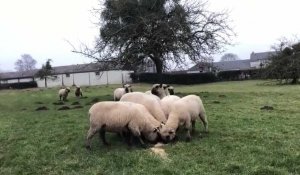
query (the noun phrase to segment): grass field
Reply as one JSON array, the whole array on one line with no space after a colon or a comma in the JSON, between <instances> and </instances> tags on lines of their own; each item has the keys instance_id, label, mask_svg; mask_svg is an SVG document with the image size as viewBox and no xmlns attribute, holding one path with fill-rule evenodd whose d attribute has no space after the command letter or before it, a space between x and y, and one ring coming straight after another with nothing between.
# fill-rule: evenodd
<instances>
[{"instance_id":1,"label":"grass field","mask_svg":"<svg viewBox=\"0 0 300 175\"><path fill-rule=\"evenodd\" d=\"M182 139L175 144L169 144L164 147L167 154L167 160L154 154L148 149L143 149L138 145L130 149L114 134L108 134L107 140L113 145L109 148L103 146L95 135L92 144L92 151L87 151L83 146L87 131L89 127L87 113L92 101L112 100L112 91L118 85L83 88L84 94L87 98L75 99L73 90L65 105L74 109L73 102L78 102L83 108L67 110L57 110L63 106L52 104L58 102L57 89L4 90L0 91L0 174L106 174L216 174L267 174L300 174L300 86L279 86L266 83L262 81L243 81L241 82L224 82L200 85L182 86L175 86L175 91L180 95L184 95L194 93L199 95L202 99L206 108L209 122L209 134L199 137L203 127L199 122L196 127L197 133L190 142L186 142ZM144 91L151 85L143 84L134 84L134 91ZM274 110L260 110L265 105L273 106ZM38 111L34 110L45 105L50 110Z\"/></svg>"}]
</instances>

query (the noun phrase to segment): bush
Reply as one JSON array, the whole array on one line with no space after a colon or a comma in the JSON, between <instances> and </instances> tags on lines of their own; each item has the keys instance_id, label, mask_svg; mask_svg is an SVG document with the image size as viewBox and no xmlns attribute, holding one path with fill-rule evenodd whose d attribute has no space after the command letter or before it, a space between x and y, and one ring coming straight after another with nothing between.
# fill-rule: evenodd
<instances>
[{"instance_id":1,"label":"bush","mask_svg":"<svg viewBox=\"0 0 300 175\"><path fill-rule=\"evenodd\" d=\"M170 73L159 74L153 73L142 73L136 74L138 73L134 73L130 75L134 83L135 82L153 83L157 83L176 84L196 84L205 83L214 82L218 79L217 78L213 73L200 73L190 74L182 73L178 74Z\"/></svg>"},{"instance_id":2,"label":"bush","mask_svg":"<svg viewBox=\"0 0 300 175\"><path fill-rule=\"evenodd\" d=\"M16 89L21 89L30 88L34 88L38 87L36 81L32 81L30 82L24 82L12 83L0 84L0 89L11 89L9 88Z\"/></svg>"}]
</instances>

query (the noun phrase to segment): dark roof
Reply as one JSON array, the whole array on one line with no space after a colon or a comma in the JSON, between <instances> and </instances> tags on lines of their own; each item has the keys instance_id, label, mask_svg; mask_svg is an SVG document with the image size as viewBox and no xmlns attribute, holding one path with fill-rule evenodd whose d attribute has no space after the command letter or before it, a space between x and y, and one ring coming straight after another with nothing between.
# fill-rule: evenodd
<instances>
[{"instance_id":1,"label":"dark roof","mask_svg":"<svg viewBox=\"0 0 300 175\"><path fill-rule=\"evenodd\" d=\"M262 52L256 53L252 52L250 56L250 60L252 61L265 60L269 58L270 57L275 54L275 52L271 52L271 51L269 52Z\"/></svg>"},{"instance_id":2,"label":"dark roof","mask_svg":"<svg viewBox=\"0 0 300 175\"><path fill-rule=\"evenodd\" d=\"M203 66L212 67L213 63L210 63L203 62L199 63L195 65L189 69L187 70L190 71L199 71L199 67Z\"/></svg>"},{"instance_id":3,"label":"dark roof","mask_svg":"<svg viewBox=\"0 0 300 175\"><path fill-rule=\"evenodd\" d=\"M219 71L239 70L246 70L250 69L250 60L248 59L246 60L241 60L229 61L215 62L211 63L207 63L206 66L209 66ZM199 71L199 64L201 63L199 63L189 69L187 70L190 71ZM202 62L201 64L203 64Z\"/></svg>"},{"instance_id":4,"label":"dark roof","mask_svg":"<svg viewBox=\"0 0 300 175\"><path fill-rule=\"evenodd\" d=\"M81 64L73 65L61 66L53 67L53 75L59 74L72 73L76 73L93 72L107 70L120 70L119 66L112 66L108 64L100 63L92 63L88 64ZM0 73L0 79L5 80L11 79L26 78L31 78L35 76L39 69L34 70L27 71L21 72L12 72Z\"/></svg>"},{"instance_id":5,"label":"dark roof","mask_svg":"<svg viewBox=\"0 0 300 175\"><path fill-rule=\"evenodd\" d=\"M230 61L214 62L213 65L216 69L220 71L237 70L246 70L250 69L250 60L248 59L244 60L240 60Z\"/></svg>"}]
</instances>

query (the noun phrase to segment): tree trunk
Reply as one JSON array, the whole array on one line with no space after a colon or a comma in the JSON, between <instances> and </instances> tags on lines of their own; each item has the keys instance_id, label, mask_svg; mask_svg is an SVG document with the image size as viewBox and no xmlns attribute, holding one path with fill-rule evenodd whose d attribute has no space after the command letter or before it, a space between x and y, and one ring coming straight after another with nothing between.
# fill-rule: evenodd
<instances>
[{"instance_id":1,"label":"tree trunk","mask_svg":"<svg viewBox=\"0 0 300 175\"><path fill-rule=\"evenodd\" d=\"M45 82L45 88L47 88L47 77L44 78Z\"/></svg>"},{"instance_id":2,"label":"tree trunk","mask_svg":"<svg viewBox=\"0 0 300 175\"><path fill-rule=\"evenodd\" d=\"M152 59L156 67L156 71L158 74L162 74L162 70L163 66L162 62L159 57L155 56L157 57L153 57L153 59Z\"/></svg>"}]
</instances>

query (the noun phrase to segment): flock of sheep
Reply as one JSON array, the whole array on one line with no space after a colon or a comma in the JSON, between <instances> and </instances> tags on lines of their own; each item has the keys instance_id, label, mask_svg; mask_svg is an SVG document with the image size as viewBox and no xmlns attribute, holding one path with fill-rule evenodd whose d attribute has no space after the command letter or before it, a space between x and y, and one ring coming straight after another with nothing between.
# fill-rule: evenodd
<instances>
[{"instance_id":1,"label":"flock of sheep","mask_svg":"<svg viewBox=\"0 0 300 175\"><path fill-rule=\"evenodd\" d=\"M191 141L191 135L195 130L195 123L197 118L199 117L203 124L206 132L208 132L208 123L203 104L199 96L195 95L188 95L181 98L175 95L174 94L174 87L164 84L154 84L149 92L133 92L130 84L126 84L121 88L114 89L114 101L104 101L96 103L90 108L88 112L90 119L90 127L87 134L86 143L86 148L91 150L91 138L98 132L104 145L108 145L105 136L105 132L109 132L118 133L127 143L130 147L133 136L137 138L143 147L145 145L145 141L152 143L156 143L160 141L167 143L175 139L178 128L182 126L186 132L186 140ZM65 100L70 92L70 88L67 88L59 90L59 98ZM76 96L82 96L81 88L77 86L75 93Z\"/></svg>"}]
</instances>

